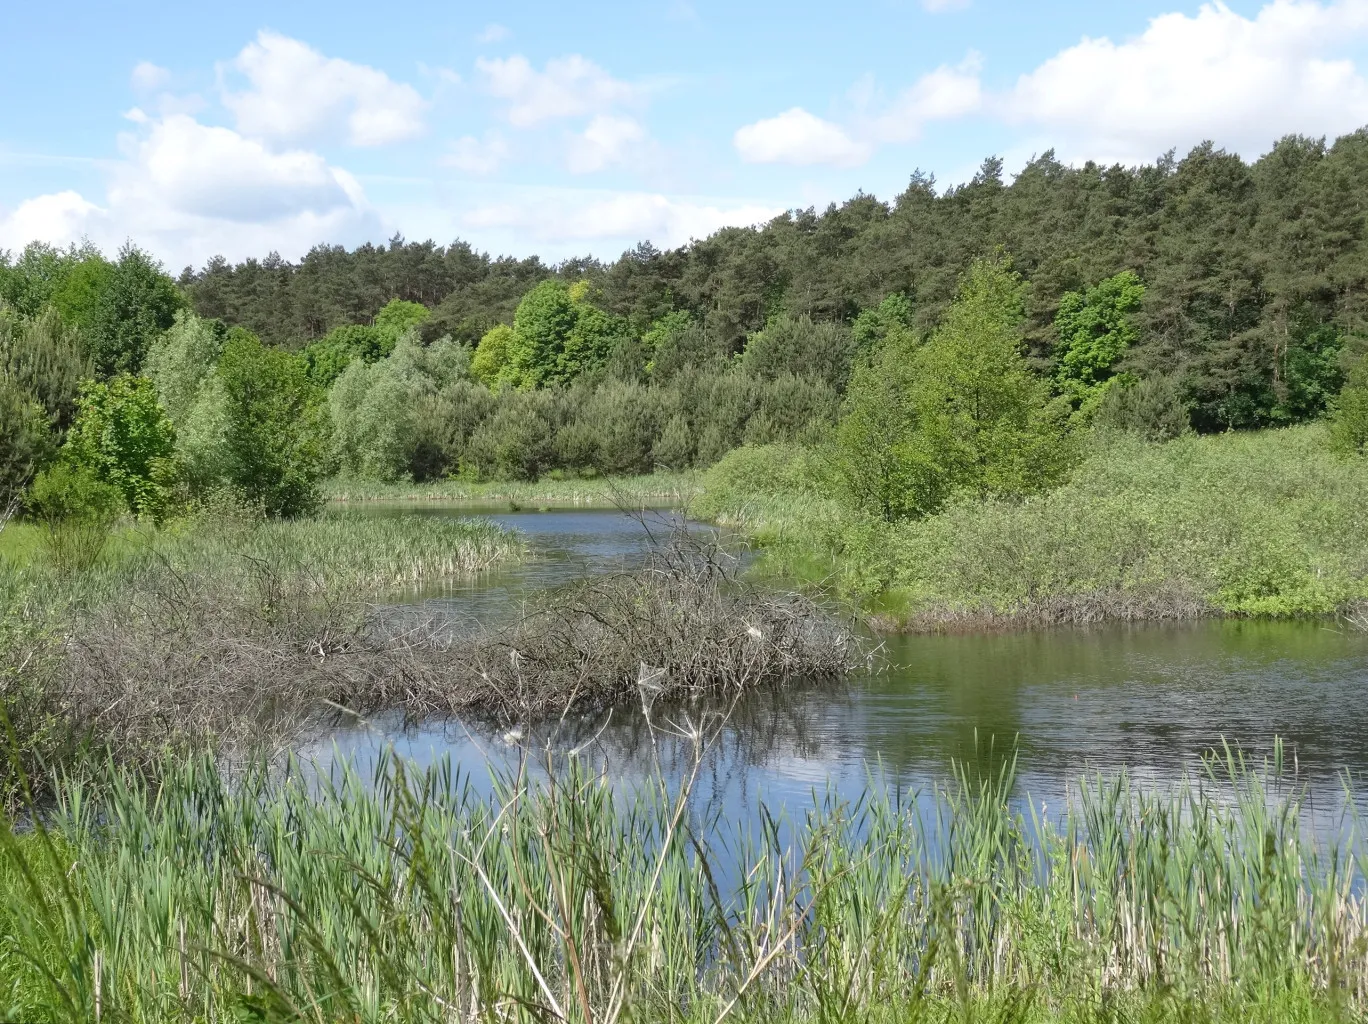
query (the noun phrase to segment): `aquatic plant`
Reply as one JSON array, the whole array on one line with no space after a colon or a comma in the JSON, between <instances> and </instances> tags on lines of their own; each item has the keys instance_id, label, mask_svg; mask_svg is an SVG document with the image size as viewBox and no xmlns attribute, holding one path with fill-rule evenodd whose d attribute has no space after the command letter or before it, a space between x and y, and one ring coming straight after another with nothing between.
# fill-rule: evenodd
<instances>
[{"instance_id":1,"label":"aquatic plant","mask_svg":"<svg viewBox=\"0 0 1368 1024\"><path fill-rule=\"evenodd\" d=\"M422 773L384 757L369 780L345 769L321 778L295 767L283 775L258 766L229 778L205 759L167 765L158 787L112 768L91 787L63 786L55 812L31 832L0 831L0 966L9 1011L25 1020L671 1021L1118 1020L1356 1020L1368 1006L1368 946L1362 838L1313 840L1305 829L1296 792L1280 788L1275 768L1256 771L1231 752L1167 795L1137 790L1125 776L1078 780L1069 806L1052 811L1011 805L1015 763L901 801L877 791L852 804L826 794L793 815L757 804L744 821L729 820L694 799L709 725L694 723L698 754L674 781L661 774L624 787L582 759L499 775L488 792L444 763Z\"/></svg>"}]
</instances>

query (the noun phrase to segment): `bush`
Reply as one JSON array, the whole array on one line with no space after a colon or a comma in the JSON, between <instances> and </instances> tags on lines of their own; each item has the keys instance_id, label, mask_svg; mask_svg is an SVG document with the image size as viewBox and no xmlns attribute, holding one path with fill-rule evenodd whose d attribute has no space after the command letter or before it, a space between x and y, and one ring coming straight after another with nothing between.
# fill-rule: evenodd
<instances>
[{"instance_id":1,"label":"bush","mask_svg":"<svg viewBox=\"0 0 1368 1024\"><path fill-rule=\"evenodd\" d=\"M12 310L0 307L0 378L7 378L38 402L59 434L68 428L76 412L81 381L91 376L91 363L76 332L50 307L30 318L23 318Z\"/></svg>"},{"instance_id":2,"label":"bush","mask_svg":"<svg viewBox=\"0 0 1368 1024\"><path fill-rule=\"evenodd\" d=\"M321 394L309 380L304 360L287 352L264 347L254 336L242 335L227 342L216 374L222 386L227 480L248 501L269 515L291 517L314 511L323 501L317 483L327 465L329 425Z\"/></svg>"},{"instance_id":3,"label":"bush","mask_svg":"<svg viewBox=\"0 0 1368 1024\"><path fill-rule=\"evenodd\" d=\"M1095 424L1134 434L1145 440L1160 442L1175 439L1189 430L1189 411L1176 381L1170 377L1153 377L1140 380L1115 379L1098 405L1095 420Z\"/></svg>"},{"instance_id":4,"label":"bush","mask_svg":"<svg viewBox=\"0 0 1368 1024\"><path fill-rule=\"evenodd\" d=\"M44 411L28 392L6 377L0 374L0 516L9 510L37 471L50 457L55 445Z\"/></svg>"},{"instance_id":5,"label":"bush","mask_svg":"<svg viewBox=\"0 0 1368 1024\"><path fill-rule=\"evenodd\" d=\"M1343 454L1360 455L1368 452L1368 358L1364 358L1351 370L1332 411L1330 431L1330 442L1333 449Z\"/></svg>"},{"instance_id":6,"label":"bush","mask_svg":"<svg viewBox=\"0 0 1368 1024\"><path fill-rule=\"evenodd\" d=\"M763 379L773 379L781 375L816 377L836 389L843 388L849 376L855 345L850 329L846 325L827 322L814 323L807 315L798 317L782 316L771 319L763 330L751 336L744 351L743 364L747 371Z\"/></svg>"},{"instance_id":7,"label":"bush","mask_svg":"<svg viewBox=\"0 0 1368 1024\"><path fill-rule=\"evenodd\" d=\"M42 543L54 566L61 572L83 571L90 568L96 563L107 541L110 530L126 500L118 488L103 481L88 467L65 462L59 462L38 475L28 497L28 514L43 525Z\"/></svg>"},{"instance_id":8,"label":"bush","mask_svg":"<svg viewBox=\"0 0 1368 1024\"><path fill-rule=\"evenodd\" d=\"M159 521L170 512L176 475L174 427L159 402L154 384L146 378L122 374L106 382L86 382L82 389L79 412L63 448L64 458L88 469L99 479L118 488L130 512Z\"/></svg>"}]
</instances>

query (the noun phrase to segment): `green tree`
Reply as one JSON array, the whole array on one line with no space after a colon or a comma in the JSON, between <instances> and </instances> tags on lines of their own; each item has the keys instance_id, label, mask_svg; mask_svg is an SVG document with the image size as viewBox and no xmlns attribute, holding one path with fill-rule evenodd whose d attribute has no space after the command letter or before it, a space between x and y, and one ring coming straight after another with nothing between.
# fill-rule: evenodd
<instances>
[{"instance_id":1,"label":"green tree","mask_svg":"<svg viewBox=\"0 0 1368 1024\"><path fill-rule=\"evenodd\" d=\"M7 376L0 375L0 517L4 517L36 473L50 457L54 446L47 415L29 393Z\"/></svg>"},{"instance_id":2,"label":"green tree","mask_svg":"<svg viewBox=\"0 0 1368 1024\"><path fill-rule=\"evenodd\" d=\"M173 325L175 313L185 304L175 284L152 258L130 243L122 249L91 317L87 339L98 372L105 376L139 371L148 350L159 336Z\"/></svg>"},{"instance_id":3,"label":"green tree","mask_svg":"<svg viewBox=\"0 0 1368 1024\"><path fill-rule=\"evenodd\" d=\"M763 330L750 336L743 353L742 362L747 371L764 379L771 380L783 374L815 376L840 390L849 378L854 342L850 329L843 324L814 322L805 314L798 317L783 315L771 319Z\"/></svg>"},{"instance_id":4,"label":"green tree","mask_svg":"<svg viewBox=\"0 0 1368 1024\"><path fill-rule=\"evenodd\" d=\"M860 503L888 519L934 514L953 493L964 493L980 498L1021 495L1052 486L1064 477L1073 453L1067 426L1067 408L1050 400L1049 385L1030 371L1023 356L1023 284L1006 258L978 259L964 277L959 295L926 345L909 352L905 345L886 345L879 358L858 369L848 397L846 416L838 431L838 455L848 487Z\"/></svg>"},{"instance_id":5,"label":"green tree","mask_svg":"<svg viewBox=\"0 0 1368 1024\"><path fill-rule=\"evenodd\" d=\"M1362 357L1350 371L1345 384L1333 406L1330 422L1331 445L1333 449L1344 454L1357 455L1368 453L1368 357Z\"/></svg>"},{"instance_id":6,"label":"green tree","mask_svg":"<svg viewBox=\"0 0 1368 1024\"><path fill-rule=\"evenodd\" d=\"M388 341L390 351L406 332L423 324L431 318L431 311L422 304L395 298L388 303L375 315L374 327Z\"/></svg>"},{"instance_id":7,"label":"green tree","mask_svg":"<svg viewBox=\"0 0 1368 1024\"><path fill-rule=\"evenodd\" d=\"M48 307L31 317L22 317L16 310L0 308L0 376L8 377L40 404L59 433L65 431L74 415L81 381L91 376L91 364L85 354L79 337L52 308Z\"/></svg>"},{"instance_id":8,"label":"green tree","mask_svg":"<svg viewBox=\"0 0 1368 1024\"><path fill-rule=\"evenodd\" d=\"M267 515L290 517L315 511L321 500L317 482L326 468L327 420L320 390L309 380L304 359L282 350L263 346L257 338L244 332L226 342L216 373L222 392L227 479L250 503L260 506Z\"/></svg>"},{"instance_id":9,"label":"green tree","mask_svg":"<svg viewBox=\"0 0 1368 1024\"><path fill-rule=\"evenodd\" d=\"M509 360L509 347L514 341L513 328L505 324L497 324L481 337L471 361L470 371L475 378L491 388L495 387L506 378L506 370Z\"/></svg>"},{"instance_id":10,"label":"green tree","mask_svg":"<svg viewBox=\"0 0 1368 1024\"><path fill-rule=\"evenodd\" d=\"M514 314L513 333L506 346L507 360L504 371L505 378L515 386L524 389L540 387L559 379L561 375L560 361L567 340L579 320L580 311L568 288L560 281L548 280L543 282L525 295Z\"/></svg>"},{"instance_id":11,"label":"green tree","mask_svg":"<svg viewBox=\"0 0 1368 1024\"><path fill-rule=\"evenodd\" d=\"M145 363L145 375L154 382L160 402L174 424L179 425L185 420L194 404L205 381L213 372L221 353L226 332L220 322L203 319L186 310L176 312L174 324L150 348Z\"/></svg>"},{"instance_id":12,"label":"green tree","mask_svg":"<svg viewBox=\"0 0 1368 1024\"><path fill-rule=\"evenodd\" d=\"M121 374L105 382L88 381L82 388L77 416L63 447L63 456L74 465L86 468L102 481L118 488L131 512L160 521L170 512L175 471L175 429L158 400L155 386L148 378Z\"/></svg>"},{"instance_id":13,"label":"green tree","mask_svg":"<svg viewBox=\"0 0 1368 1024\"><path fill-rule=\"evenodd\" d=\"M1055 354L1057 388L1087 417L1095 410L1115 377L1116 364L1140 336L1133 317L1141 307L1146 287L1133 271L1123 271L1082 292L1069 292L1062 296L1054 322L1057 338Z\"/></svg>"}]
</instances>

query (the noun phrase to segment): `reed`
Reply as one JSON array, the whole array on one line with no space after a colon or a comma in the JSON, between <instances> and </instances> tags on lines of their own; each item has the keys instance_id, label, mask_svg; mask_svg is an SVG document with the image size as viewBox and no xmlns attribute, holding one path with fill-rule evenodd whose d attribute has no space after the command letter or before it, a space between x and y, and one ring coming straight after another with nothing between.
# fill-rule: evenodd
<instances>
[{"instance_id":1,"label":"reed","mask_svg":"<svg viewBox=\"0 0 1368 1024\"><path fill-rule=\"evenodd\" d=\"M43 829L0 832L0 955L11 1012L25 1020L467 1021L1360 1020L1368 1006L1368 942L1361 837L1322 844L1307 837L1296 795L1230 753L1167 795L1137 790L1125 776L1079 780L1069 806L1046 816L1013 804L1014 765L904 800L871 794L851 805L826 794L792 817L760 805L740 824L695 801L699 757L680 775L623 785L577 760L499 775L488 796L445 763L421 773L384 757L369 780L345 770L325 778L256 767L230 779L204 759L168 766L157 788L112 767L91 788L69 783Z\"/></svg>"},{"instance_id":2,"label":"reed","mask_svg":"<svg viewBox=\"0 0 1368 1024\"><path fill-rule=\"evenodd\" d=\"M549 477L533 482L516 481L478 482L450 479L417 483L406 482L388 483L373 480L335 479L326 483L325 492L330 501L345 503L443 503L481 507L501 507L519 509L582 507L614 508L619 507L677 507L685 503L699 489L696 474L660 471L640 476L555 479Z\"/></svg>"}]
</instances>

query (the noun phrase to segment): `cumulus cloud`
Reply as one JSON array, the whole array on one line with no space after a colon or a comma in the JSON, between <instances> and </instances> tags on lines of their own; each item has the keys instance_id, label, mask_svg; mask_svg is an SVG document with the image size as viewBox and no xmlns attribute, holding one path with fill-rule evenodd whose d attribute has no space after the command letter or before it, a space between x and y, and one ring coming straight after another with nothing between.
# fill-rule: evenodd
<instances>
[{"instance_id":1,"label":"cumulus cloud","mask_svg":"<svg viewBox=\"0 0 1368 1024\"><path fill-rule=\"evenodd\" d=\"M426 103L412 86L394 81L382 71L336 58L328 58L303 42L265 30L233 60L231 67L246 78L250 88L240 91L224 90L223 103L236 117L237 130L245 135L287 144L338 136L355 146L376 146L403 140L421 133Z\"/></svg>"},{"instance_id":2,"label":"cumulus cloud","mask_svg":"<svg viewBox=\"0 0 1368 1024\"><path fill-rule=\"evenodd\" d=\"M614 107L635 102L639 97L639 90L629 83L616 79L595 63L579 55L550 59L540 73L522 56L493 59L479 58L475 63L487 93L508 102L506 117L511 124L519 128L531 127L549 120L589 115L607 111Z\"/></svg>"},{"instance_id":3,"label":"cumulus cloud","mask_svg":"<svg viewBox=\"0 0 1368 1024\"><path fill-rule=\"evenodd\" d=\"M703 200L679 199L660 194L637 192L586 195L578 191L565 190L516 202L481 206L463 217L464 227L478 229L511 229L528 238L547 243L582 243L609 240L637 241L648 238L663 246L676 246L707 235L725 226L748 225L767 221L783 211L779 208L749 203L725 203Z\"/></svg>"},{"instance_id":4,"label":"cumulus cloud","mask_svg":"<svg viewBox=\"0 0 1368 1024\"><path fill-rule=\"evenodd\" d=\"M1335 56L1347 40L1368 32L1368 1L1350 0L1327 4L1306 0L1273 0L1248 19L1220 3L1203 5L1194 16L1178 13L1156 16L1141 35L1123 42L1085 38L1022 77L998 103L1000 114L1012 123L1038 127L1065 156L1129 162L1149 159L1175 145L1181 148L1208 139L1250 156L1264 150L1276 137L1288 133L1335 135L1368 123L1368 84L1350 60Z\"/></svg>"},{"instance_id":5,"label":"cumulus cloud","mask_svg":"<svg viewBox=\"0 0 1368 1024\"><path fill-rule=\"evenodd\" d=\"M626 161L636 147L646 140L646 130L633 118L610 115L598 115L593 118L582 133L572 138L567 156L567 168L574 173L592 173Z\"/></svg>"},{"instance_id":6,"label":"cumulus cloud","mask_svg":"<svg viewBox=\"0 0 1368 1024\"><path fill-rule=\"evenodd\" d=\"M483 139L472 136L465 136L455 141L442 159L442 164L470 174L481 175L490 174L497 170L509 156L509 146L502 137L494 133L487 133Z\"/></svg>"},{"instance_id":7,"label":"cumulus cloud","mask_svg":"<svg viewBox=\"0 0 1368 1024\"><path fill-rule=\"evenodd\" d=\"M224 127L205 126L186 114L154 119L143 116L138 133L121 139L124 157L109 167L110 176L103 205L70 190L29 199L0 220L0 246L17 247L36 239L62 244L87 237L111 252L131 236L174 266L200 262L217 251L238 259L272 250L301 253L320 240L359 240L377 233L378 221L355 177L312 152L301 150L270 151L264 144Z\"/></svg>"},{"instance_id":8,"label":"cumulus cloud","mask_svg":"<svg viewBox=\"0 0 1368 1024\"><path fill-rule=\"evenodd\" d=\"M841 126L817 117L799 106L778 115L737 129L733 139L735 147L743 160L750 163L829 164L840 166L853 166L864 162L873 150L868 144L853 140Z\"/></svg>"},{"instance_id":9,"label":"cumulus cloud","mask_svg":"<svg viewBox=\"0 0 1368 1024\"><path fill-rule=\"evenodd\" d=\"M980 79L981 59L977 53L970 53L959 65L943 65L922 76L910 87L902 91L887 108L872 116L865 130L877 142L908 142L919 138L928 123L939 120L950 120L975 112L981 108L984 99Z\"/></svg>"},{"instance_id":10,"label":"cumulus cloud","mask_svg":"<svg viewBox=\"0 0 1368 1024\"><path fill-rule=\"evenodd\" d=\"M137 92L148 93L164 87L169 81L171 76L169 70L147 61L143 61L135 65L131 73L131 85Z\"/></svg>"}]
</instances>

